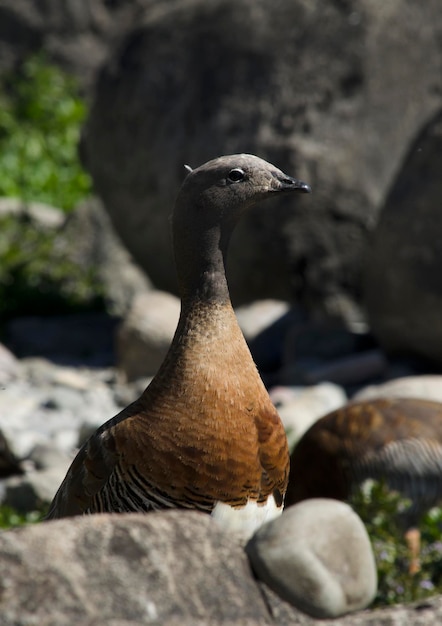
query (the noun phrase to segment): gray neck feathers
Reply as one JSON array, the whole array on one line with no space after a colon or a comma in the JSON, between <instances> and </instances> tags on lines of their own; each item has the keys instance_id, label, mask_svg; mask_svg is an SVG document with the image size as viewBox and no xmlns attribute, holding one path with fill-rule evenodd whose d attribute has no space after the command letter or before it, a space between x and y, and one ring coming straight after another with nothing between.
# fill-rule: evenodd
<instances>
[{"instance_id":1,"label":"gray neck feathers","mask_svg":"<svg viewBox=\"0 0 442 626\"><path fill-rule=\"evenodd\" d=\"M181 205L177 202L173 222L173 233L175 260L177 270L179 286L183 302L195 299L208 302L212 301L221 302L230 300L225 271L225 266L228 246L235 223L227 223L226 219L219 219L219 215L212 214L203 207Z\"/></svg>"}]
</instances>

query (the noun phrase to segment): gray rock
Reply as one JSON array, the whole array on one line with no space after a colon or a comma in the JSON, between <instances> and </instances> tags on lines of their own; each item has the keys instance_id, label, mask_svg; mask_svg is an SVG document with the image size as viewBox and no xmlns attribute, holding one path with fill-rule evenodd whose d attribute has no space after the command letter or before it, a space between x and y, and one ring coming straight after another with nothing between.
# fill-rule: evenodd
<instances>
[{"instance_id":1,"label":"gray rock","mask_svg":"<svg viewBox=\"0 0 442 626\"><path fill-rule=\"evenodd\" d=\"M442 308L442 282L441 278L442 252L438 236L442 231L441 199L442 195L442 106L440 111L415 138L393 186L386 200L375 232L367 263L365 298L371 328L385 350L391 354L422 357L442 365L442 326L440 322L440 312ZM442 88L439 74L439 90Z\"/></svg>"},{"instance_id":2,"label":"gray rock","mask_svg":"<svg viewBox=\"0 0 442 626\"><path fill-rule=\"evenodd\" d=\"M289 447L292 448L306 430L316 421L327 413L336 409L345 404L347 400L347 396L343 388L332 383L325 382L309 387L277 387L270 389L270 398L277 409L286 430L289 442Z\"/></svg>"},{"instance_id":3,"label":"gray rock","mask_svg":"<svg viewBox=\"0 0 442 626\"><path fill-rule=\"evenodd\" d=\"M31 54L43 51L52 60L57 62L70 72L76 74L84 90L91 90L95 76L110 47L127 29L139 12L139 2L107 2L103 0L94 0L86 1L71 0L61 3L56 0L48 0L43 3L36 3L31 0L2 0L0 6L0 21L4 26L0 38L0 70L4 71L16 69L17 63Z\"/></svg>"},{"instance_id":4,"label":"gray rock","mask_svg":"<svg viewBox=\"0 0 442 626\"><path fill-rule=\"evenodd\" d=\"M381 397L394 397L399 398L403 397L418 398L442 402L442 375L420 375L418 376L408 376L395 379L376 385L370 385L362 389L351 398L358 401L373 399Z\"/></svg>"},{"instance_id":5,"label":"gray rock","mask_svg":"<svg viewBox=\"0 0 442 626\"><path fill-rule=\"evenodd\" d=\"M63 212L59 209L43 203L35 202L29 202L16 198L0 197L0 217L12 216L17 217L21 217L25 216L32 221L38 229L51 231L59 229L62 225L65 219Z\"/></svg>"},{"instance_id":6,"label":"gray rock","mask_svg":"<svg viewBox=\"0 0 442 626\"><path fill-rule=\"evenodd\" d=\"M353 329L341 320L335 318L315 319L301 319L293 323L288 330L284 345L283 360L286 365L304 358L315 358L323 360L333 360L348 356L367 348L367 344L373 346L373 340L368 339L366 332Z\"/></svg>"},{"instance_id":7,"label":"gray rock","mask_svg":"<svg viewBox=\"0 0 442 626\"><path fill-rule=\"evenodd\" d=\"M351 389L365 384L371 380L381 378L387 373L388 363L384 353L378 349L374 349L354 353L341 358L328 360L313 357L311 358L305 357L287 364L282 367L277 376L278 384L285 385L315 385L321 382L326 381Z\"/></svg>"},{"instance_id":8,"label":"gray rock","mask_svg":"<svg viewBox=\"0 0 442 626\"><path fill-rule=\"evenodd\" d=\"M369 538L361 520L347 504L329 499L311 499L286 509L281 517L261 527L247 545L247 552L257 575L282 597L310 615L321 618L336 617L368 606L374 598L377 588L376 566Z\"/></svg>"},{"instance_id":9,"label":"gray rock","mask_svg":"<svg viewBox=\"0 0 442 626\"><path fill-rule=\"evenodd\" d=\"M177 325L180 312L180 300L175 296L166 292L152 291L148 293L138 294L133 301L131 309L119 328L117 335L117 356L118 367L124 374L128 381L143 377L154 375L161 364L170 346Z\"/></svg>"},{"instance_id":10,"label":"gray rock","mask_svg":"<svg viewBox=\"0 0 442 626\"><path fill-rule=\"evenodd\" d=\"M25 383L21 382L15 385L10 385L6 388L0 391L0 427L3 431L9 442L13 453L19 458L24 458L34 446L37 443L44 440L44 436L34 430L37 424L36 416L45 394L42 391L30 389Z\"/></svg>"},{"instance_id":11,"label":"gray rock","mask_svg":"<svg viewBox=\"0 0 442 626\"><path fill-rule=\"evenodd\" d=\"M387 366L387 361L384 354L381 350L376 349L362 352L312 367L309 371L305 373L304 379L306 383L314 384L324 380L334 382L335 384L348 386L361 384L369 380L379 378L386 372Z\"/></svg>"},{"instance_id":12,"label":"gray rock","mask_svg":"<svg viewBox=\"0 0 442 626\"><path fill-rule=\"evenodd\" d=\"M56 363L40 357L27 357L20 360L23 373L23 378L29 381L32 386L39 387L60 385L80 391L84 391L92 387L107 385L112 383L115 378L115 371L111 368L89 368L85 366L72 366L60 365Z\"/></svg>"},{"instance_id":13,"label":"gray rock","mask_svg":"<svg viewBox=\"0 0 442 626\"><path fill-rule=\"evenodd\" d=\"M95 389L91 384L90 388L82 392L60 386L47 391L44 408L48 410L47 412L56 414L59 412L72 415L73 424L79 428L84 424L96 427L119 412L119 408L114 401L111 391L105 387L97 385Z\"/></svg>"},{"instance_id":14,"label":"gray rock","mask_svg":"<svg viewBox=\"0 0 442 626\"><path fill-rule=\"evenodd\" d=\"M316 626L317 620L299 612L276 595L270 588L254 579L242 548L206 515L176 510L146 515L98 515L67 519L0 533L0 607L3 626L29 626L35 624L47 626L138 626L149 623L173 626ZM320 621L323 626L431 626L442 622L442 596L415 605L391 607L382 610L357 612L342 618Z\"/></svg>"},{"instance_id":15,"label":"gray rock","mask_svg":"<svg viewBox=\"0 0 442 626\"><path fill-rule=\"evenodd\" d=\"M129 383L124 376L120 376L120 380L113 388L113 398L117 405L120 409L125 407L137 399L143 392L151 381L153 377L145 377L139 378Z\"/></svg>"},{"instance_id":16,"label":"gray rock","mask_svg":"<svg viewBox=\"0 0 442 626\"><path fill-rule=\"evenodd\" d=\"M304 615L295 618L286 610L288 603L281 602L274 593L266 585L262 584L263 591L274 621L279 626L294 626L295 624L313 626L434 626L440 623L442 616L442 596L437 596L427 600L405 605L398 605L383 609L367 610L355 612L339 618L318 620Z\"/></svg>"},{"instance_id":17,"label":"gray rock","mask_svg":"<svg viewBox=\"0 0 442 626\"><path fill-rule=\"evenodd\" d=\"M4 345L0 343L0 390L1 392L1 387L19 375L20 366L19 362L15 357Z\"/></svg>"},{"instance_id":18,"label":"gray rock","mask_svg":"<svg viewBox=\"0 0 442 626\"><path fill-rule=\"evenodd\" d=\"M264 600L250 573L246 557L239 545L220 530L205 514L174 512L145 515L97 515L41 524L20 530L0 534L1 608L3 626L23 626L36 623L48 626L75 624L111 624L123 619L130 623L254 624L262 625L271 623Z\"/></svg>"},{"instance_id":19,"label":"gray rock","mask_svg":"<svg viewBox=\"0 0 442 626\"><path fill-rule=\"evenodd\" d=\"M115 232L110 219L99 199L92 197L82 202L66 217L62 211L49 206L37 203L28 204L16 199L0 199L0 215L26 216L39 231L51 231L56 234L55 245L65 260L81 268L83 276L93 276L97 300L99 295L103 298L107 313L112 316L121 317L127 313L135 294L151 289L151 283L145 274L135 263ZM85 327L89 324L89 320L85 319ZM14 326L12 332L15 341ZM20 343L17 349L21 349Z\"/></svg>"},{"instance_id":20,"label":"gray rock","mask_svg":"<svg viewBox=\"0 0 442 626\"><path fill-rule=\"evenodd\" d=\"M122 243L112 225L111 221L98 198L92 198L77 206L69 216L59 237L60 243L65 249L67 257L84 268L93 271L102 287L107 311L112 315L123 318L131 308L132 301L136 295L150 290L152 286L148 278L136 264Z\"/></svg>"},{"instance_id":21,"label":"gray rock","mask_svg":"<svg viewBox=\"0 0 442 626\"><path fill-rule=\"evenodd\" d=\"M235 309L235 313L240 327L247 341L251 343L261 333L265 331L274 323L287 313L290 307L289 303L284 301L278 300L269 299L265 300L259 300L255 301L250 304L241 306Z\"/></svg>"},{"instance_id":22,"label":"gray rock","mask_svg":"<svg viewBox=\"0 0 442 626\"><path fill-rule=\"evenodd\" d=\"M77 372L72 368L58 367L43 360L35 359L23 365L23 376L12 384L0 391L0 426L8 440L15 455L21 459L28 457L37 444L52 445L69 454L78 444L79 432L84 425L95 428L115 415L121 408L115 400L113 389L105 383L109 371L82 370Z\"/></svg>"},{"instance_id":23,"label":"gray rock","mask_svg":"<svg viewBox=\"0 0 442 626\"><path fill-rule=\"evenodd\" d=\"M400 0L387 6L383 0L336 3L319 2L308 6L301 0L278 0L277 5L263 0L212 0L186 0L162 4L148 3L136 26L103 67L86 130L82 154L122 240L159 289L176 291L168 219L177 189L184 176L183 163L195 166L216 155L242 151L257 153L312 184L313 197L283 200L270 211L259 212L240 223L229 251L229 285L236 305L262 297L292 299L294 295L314 307L346 315L346 300L358 300L368 235L407 150L423 123L440 108L440 43L439 30L440 0L429 0L418 5L410 0ZM403 41L414 41L407 51L407 64L403 60Z\"/></svg>"},{"instance_id":24,"label":"gray rock","mask_svg":"<svg viewBox=\"0 0 442 626\"><path fill-rule=\"evenodd\" d=\"M22 513L40 510L44 507L49 505L62 481L70 464L70 460L66 460L56 466L40 471L29 471L23 476L11 477L6 479L3 484L4 490L3 503Z\"/></svg>"},{"instance_id":25,"label":"gray rock","mask_svg":"<svg viewBox=\"0 0 442 626\"><path fill-rule=\"evenodd\" d=\"M82 395L73 389L72 389L61 386L59 387L55 387L48 391L47 396L44 403L44 407L54 411L66 409L68 411L73 412L77 412L82 409L83 403Z\"/></svg>"},{"instance_id":26,"label":"gray rock","mask_svg":"<svg viewBox=\"0 0 442 626\"><path fill-rule=\"evenodd\" d=\"M40 471L55 468L64 467L65 471L72 460L72 455L68 455L67 453L48 443L38 444L31 450L27 460L31 462L34 465L35 469Z\"/></svg>"},{"instance_id":27,"label":"gray rock","mask_svg":"<svg viewBox=\"0 0 442 626\"><path fill-rule=\"evenodd\" d=\"M96 379L92 384L90 374L84 371L80 371L78 368L62 367L58 368L56 367L52 369L50 382L54 385L61 386L67 389L71 389L75 391L86 391L91 388L91 384L95 388L100 384Z\"/></svg>"}]
</instances>

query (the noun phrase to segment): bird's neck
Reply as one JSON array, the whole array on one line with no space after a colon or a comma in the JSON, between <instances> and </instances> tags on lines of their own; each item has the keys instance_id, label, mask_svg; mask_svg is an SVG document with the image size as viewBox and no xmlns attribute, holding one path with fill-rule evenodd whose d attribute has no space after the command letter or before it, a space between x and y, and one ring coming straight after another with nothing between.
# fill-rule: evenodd
<instances>
[{"instance_id":1,"label":"bird's neck","mask_svg":"<svg viewBox=\"0 0 442 626\"><path fill-rule=\"evenodd\" d=\"M230 297L225 273L227 249L231 233L224 234L219 225L198 234L175 230L174 237L175 260L182 303L184 308L190 307L197 303L205 304L216 303L230 304Z\"/></svg>"},{"instance_id":2,"label":"bird's neck","mask_svg":"<svg viewBox=\"0 0 442 626\"><path fill-rule=\"evenodd\" d=\"M212 408L236 398L241 403L250 396L256 397L261 382L247 344L240 329L230 301L224 302L213 300L196 301L198 300L183 300L180 318L171 346L159 370L148 388L149 411L154 406L160 406L161 410L172 401L179 407L182 403L189 403L203 395ZM205 409L200 403L190 412L196 419ZM254 389L249 393L244 391L243 379ZM196 394L189 400L190 389ZM220 380L223 384L220 392Z\"/></svg>"},{"instance_id":3,"label":"bird's neck","mask_svg":"<svg viewBox=\"0 0 442 626\"><path fill-rule=\"evenodd\" d=\"M181 295L181 314L171 346L163 363L148 389L150 393L144 399L151 413L158 407L162 415L168 413L166 409L172 401L174 409L170 414L175 415L177 406L186 405L183 415L188 415L191 403L196 402L190 411L194 419L205 421L207 425L220 414L226 415L226 407L249 405L256 403L259 397L264 404L268 398L233 310L229 294L225 272L226 253L233 226L227 228L225 220L222 226L215 224L208 228L198 227L194 220L182 219L182 212L175 215L173 227L175 258ZM205 402L201 404L200 397L205 397Z\"/></svg>"},{"instance_id":4,"label":"bird's neck","mask_svg":"<svg viewBox=\"0 0 442 626\"><path fill-rule=\"evenodd\" d=\"M216 263L209 263L204 266L199 265L195 272L187 274L185 282L180 285L182 305L183 309L189 309L196 305L204 305L208 306L218 304L230 305L230 297L223 264L219 265Z\"/></svg>"},{"instance_id":5,"label":"bird's neck","mask_svg":"<svg viewBox=\"0 0 442 626\"><path fill-rule=\"evenodd\" d=\"M173 233L175 260L181 299L181 314L171 349L175 357L184 349L204 354L213 350L227 354L225 344L227 340L246 361L252 361L245 341L237 322L230 299L225 270L228 245L235 225L235 220L222 219L204 211L204 207L184 203L176 205L173 222Z\"/></svg>"}]
</instances>

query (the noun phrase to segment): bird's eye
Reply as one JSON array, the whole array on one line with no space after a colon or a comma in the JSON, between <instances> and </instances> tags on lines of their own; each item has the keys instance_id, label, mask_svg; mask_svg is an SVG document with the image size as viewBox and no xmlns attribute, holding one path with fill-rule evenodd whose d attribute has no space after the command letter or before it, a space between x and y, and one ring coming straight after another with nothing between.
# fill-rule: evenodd
<instances>
[{"instance_id":1,"label":"bird's eye","mask_svg":"<svg viewBox=\"0 0 442 626\"><path fill-rule=\"evenodd\" d=\"M229 172L228 177L229 181L234 182L239 182L243 180L245 176L245 175L244 171L240 168L234 168Z\"/></svg>"}]
</instances>

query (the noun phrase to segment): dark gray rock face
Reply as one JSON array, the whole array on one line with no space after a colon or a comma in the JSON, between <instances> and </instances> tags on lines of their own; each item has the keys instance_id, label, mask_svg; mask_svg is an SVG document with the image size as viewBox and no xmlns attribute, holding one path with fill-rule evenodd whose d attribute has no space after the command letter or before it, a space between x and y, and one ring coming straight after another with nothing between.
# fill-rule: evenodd
<instances>
[{"instance_id":1,"label":"dark gray rock face","mask_svg":"<svg viewBox=\"0 0 442 626\"><path fill-rule=\"evenodd\" d=\"M139 267L135 264L114 229L108 214L100 201L96 198L90 198L77 206L73 212L69 215L59 236L59 245L63 247L68 258L73 262L87 270L95 272L97 279L102 286L104 299L107 312L116 317L124 317L130 309L134 298L138 294L143 294L151 289L149 280Z\"/></svg>"},{"instance_id":2,"label":"dark gray rock face","mask_svg":"<svg viewBox=\"0 0 442 626\"><path fill-rule=\"evenodd\" d=\"M419 356L442 365L442 326L441 322L442 300L442 248L441 244L442 230L442 108L440 113L430 121L414 142L387 198L373 237L372 253L367 267L366 290L366 302L370 324L381 345L387 352Z\"/></svg>"},{"instance_id":3,"label":"dark gray rock face","mask_svg":"<svg viewBox=\"0 0 442 626\"><path fill-rule=\"evenodd\" d=\"M0 72L9 70L30 53L42 49L55 61L78 76L87 95L97 91L82 150L99 192L126 245L160 290L176 289L168 223L168 217L187 162L194 166L222 153L250 150L307 180L313 187L314 195L278 204L250 214L235 234L230 253L229 275L234 304L264 297L300 300L317 310L336 313L349 320L359 317L363 265L373 254L368 236L391 188L396 188L399 195L410 189L405 176L396 177L413 142L442 107L440 0L429 0L421 6L410 0L386 3L381 0L306 4L298 0L249 0L239 3L229 0L171 0L165 4L149 0L76 0L35 2L31 0L0 0ZM369 302L370 315L378 337L385 346L396 351L396 330L389 344L392 315L386 308L391 298L388 293L384 313ZM422 158L438 163L437 142L428 141ZM440 168L426 170L425 184L428 189L438 185ZM397 286L403 273L395 258L389 275ZM431 277L421 283L433 309ZM96 75L103 63L104 69L95 90Z\"/></svg>"},{"instance_id":4,"label":"dark gray rock face","mask_svg":"<svg viewBox=\"0 0 442 626\"><path fill-rule=\"evenodd\" d=\"M439 0L432 0L420 6L409 0L386 4L381 0L373 2L332 3L320 2L310 6L301 1L229 0L187 0L146 6L143 18L105 65L97 86L95 101L85 135L83 153L98 190L124 242L160 290L174 290L175 282L168 219L178 186L184 175L183 163L195 166L216 155L242 151L256 153L310 183L315 193L308 198L290 199L252 214L240 224L230 250L230 285L235 304L259 297L299 297L314 306L352 316L352 304L359 299L362 260L368 233L410 143L422 126L441 104L440 75Z\"/></svg>"},{"instance_id":5,"label":"dark gray rock face","mask_svg":"<svg viewBox=\"0 0 442 626\"><path fill-rule=\"evenodd\" d=\"M46 0L42 3L31 0L0 0L0 72L10 70L29 55L42 50L53 60L77 76L86 92L90 91L95 79L96 72L112 46L125 32L139 11L138 0L113 1L99 0ZM149 0L144 0L145 5L149 4Z\"/></svg>"}]
</instances>

